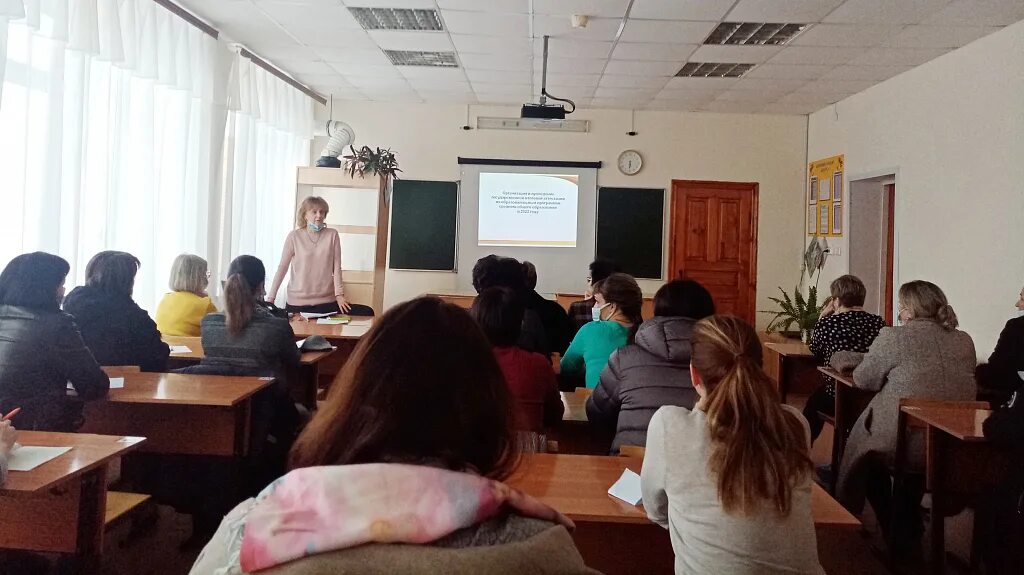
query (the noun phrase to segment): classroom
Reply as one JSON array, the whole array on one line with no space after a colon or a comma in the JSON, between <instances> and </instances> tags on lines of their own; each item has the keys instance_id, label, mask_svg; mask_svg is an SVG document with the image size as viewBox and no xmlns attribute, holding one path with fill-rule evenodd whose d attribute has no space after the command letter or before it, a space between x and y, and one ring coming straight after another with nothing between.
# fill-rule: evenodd
<instances>
[{"instance_id":1,"label":"classroom","mask_svg":"<svg viewBox=\"0 0 1024 575\"><path fill-rule=\"evenodd\" d=\"M0 575L321 573L814 574L1024 573L1024 196L1024 3L1019 0L7 0L0 8Z\"/></svg>"}]
</instances>

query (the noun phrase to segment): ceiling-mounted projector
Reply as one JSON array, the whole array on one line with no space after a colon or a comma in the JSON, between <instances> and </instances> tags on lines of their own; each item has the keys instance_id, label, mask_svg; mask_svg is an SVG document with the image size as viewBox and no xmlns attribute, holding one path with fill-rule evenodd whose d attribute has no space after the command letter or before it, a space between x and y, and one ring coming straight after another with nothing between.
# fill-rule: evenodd
<instances>
[{"instance_id":1,"label":"ceiling-mounted projector","mask_svg":"<svg viewBox=\"0 0 1024 575\"><path fill-rule=\"evenodd\" d=\"M538 104L528 103L523 105L521 111L521 118L560 120L564 120L566 115L574 112L576 107L573 101L553 96L547 92L546 87L549 36L545 35L543 38L543 59L541 95ZM548 105L547 100L549 99L568 103L572 108L567 111L563 105Z\"/></svg>"}]
</instances>

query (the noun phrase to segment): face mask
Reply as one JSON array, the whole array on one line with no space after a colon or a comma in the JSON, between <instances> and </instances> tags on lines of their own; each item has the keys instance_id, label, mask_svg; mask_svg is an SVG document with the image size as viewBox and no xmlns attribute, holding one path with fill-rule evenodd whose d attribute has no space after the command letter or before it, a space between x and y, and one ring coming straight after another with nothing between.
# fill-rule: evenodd
<instances>
[{"instance_id":1,"label":"face mask","mask_svg":"<svg viewBox=\"0 0 1024 575\"><path fill-rule=\"evenodd\" d=\"M607 307L608 303L603 305L595 305L592 309L592 320L596 322L603 321L601 317L601 312L603 308Z\"/></svg>"},{"instance_id":2,"label":"face mask","mask_svg":"<svg viewBox=\"0 0 1024 575\"><path fill-rule=\"evenodd\" d=\"M327 227L323 224L318 225L315 223L308 223L307 225L308 229L314 232L318 232Z\"/></svg>"}]
</instances>

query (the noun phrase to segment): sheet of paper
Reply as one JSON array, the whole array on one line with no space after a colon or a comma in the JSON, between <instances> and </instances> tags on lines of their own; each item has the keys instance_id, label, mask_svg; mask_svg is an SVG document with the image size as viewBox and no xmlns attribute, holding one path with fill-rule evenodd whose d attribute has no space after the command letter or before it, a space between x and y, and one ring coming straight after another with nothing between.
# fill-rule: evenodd
<instances>
[{"instance_id":1,"label":"sheet of paper","mask_svg":"<svg viewBox=\"0 0 1024 575\"><path fill-rule=\"evenodd\" d=\"M313 319L327 317L331 316L335 312L320 313L304 312L300 312L300 316L306 319Z\"/></svg>"},{"instance_id":2,"label":"sheet of paper","mask_svg":"<svg viewBox=\"0 0 1024 575\"><path fill-rule=\"evenodd\" d=\"M173 354L191 353L192 350L187 346L183 345L171 345L170 348L170 353Z\"/></svg>"},{"instance_id":3,"label":"sheet of paper","mask_svg":"<svg viewBox=\"0 0 1024 575\"><path fill-rule=\"evenodd\" d=\"M296 340L296 344L297 348L301 349L305 341L305 338L302 339L297 341Z\"/></svg>"},{"instance_id":4,"label":"sheet of paper","mask_svg":"<svg viewBox=\"0 0 1024 575\"><path fill-rule=\"evenodd\" d=\"M71 450L71 447L20 446L16 449L12 450L8 463L10 471L30 471L43 464Z\"/></svg>"},{"instance_id":5,"label":"sheet of paper","mask_svg":"<svg viewBox=\"0 0 1024 575\"><path fill-rule=\"evenodd\" d=\"M1024 371L1017 371L1018 375L1021 380L1024 380Z\"/></svg>"},{"instance_id":6,"label":"sheet of paper","mask_svg":"<svg viewBox=\"0 0 1024 575\"><path fill-rule=\"evenodd\" d=\"M124 388L124 377L109 377L110 385L110 389L120 389ZM69 390L75 390L71 382L68 382L66 388Z\"/></svg>"},{"instance_id":7,"label":"sheet of paper","mask_svg":"<svg viewBox=\"0 0 1024 575\"><path fill-rule=\"evenodd\" d=\"M608 494L632 505L636 505L642 501L641 479L639 475L629 469L625 469L623 473L617 481L608 489Z\"/></svg>"},{"instance_id":8,"label":"sheet of paper","mask_svg":"<svg viewBox=\"0 0 1024 575\"><path fill-rule=\"evenodd\" d=\"M372 320L354 320L350 321L348 325L355 327L368 327L372 325Z\"/></svg>"},{"instance_id":9,"label":"sheet of paper","mask_svg":"<svg viewBox=\"0 0 1024 575\"><path fill-rule=\"evenodd\" d=\"M348 324L350 320L343 319L339 319L319 318L316 322L317 324L328 325L337 325Z\"/></svg>"}]
</instances>

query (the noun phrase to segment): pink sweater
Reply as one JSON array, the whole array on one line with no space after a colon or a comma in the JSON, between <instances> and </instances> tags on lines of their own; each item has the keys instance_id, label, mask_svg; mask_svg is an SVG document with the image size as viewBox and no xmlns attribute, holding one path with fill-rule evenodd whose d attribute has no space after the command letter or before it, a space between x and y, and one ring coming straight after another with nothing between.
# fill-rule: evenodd
<instances>
[{"instance_id":1,"label":"pink sweater","mask_svg":"<svg viewBox=\"0 0 1024 575\"><path fill-rule=\"evenodd\" d=\"M291 274L287 288L287 302L292 305L314 305L334 302L338 296L343 294L340 239L337 230L328 227L315 235L302 228L291 231L286 238L280 263L268 295L275 298L286 273L291 265Z\"/></svg>"}]
</instances>

